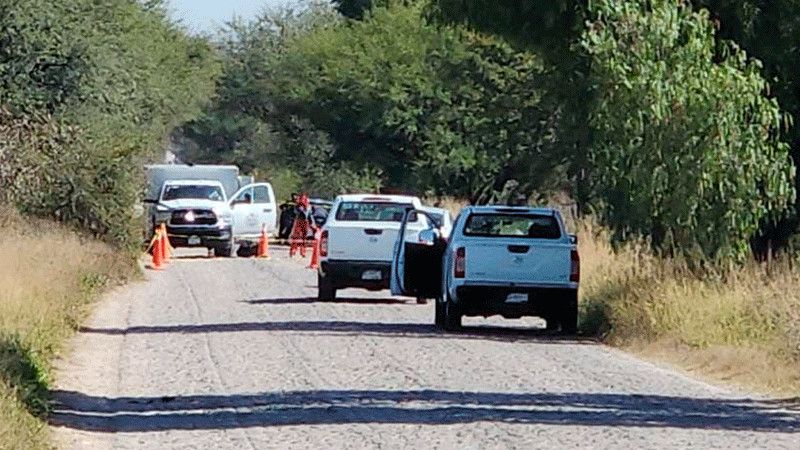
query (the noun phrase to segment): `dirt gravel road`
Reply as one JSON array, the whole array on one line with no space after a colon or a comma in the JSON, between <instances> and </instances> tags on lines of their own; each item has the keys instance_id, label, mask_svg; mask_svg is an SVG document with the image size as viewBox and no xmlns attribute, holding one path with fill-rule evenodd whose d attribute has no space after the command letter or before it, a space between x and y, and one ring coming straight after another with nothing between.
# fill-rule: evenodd
<instances>
[{"instance_id":1,"label":"dirt gravel road","mask_svg":"<svg viewBox=\"0 0 800 450\"><path fill-rule=\"evenodd\" d=\"M800 412L796 406L714 387L587 340L560 338L536 329L537 321L468 320L464 333L446 334L433 328L433 304L418 305L412 300L393 298L386 292L342 291L337 303L316 303L316 274L303 268L304 262L288 259L284 249L274 248L272 260L184 258L175 259L164 272L148 272L148 279L108 295L73 343L71 355L59 362L55 408L51 419L55 442L62 448L228 448L233 449L310 448L800 448Z\"/></svg>"}]
</instances>

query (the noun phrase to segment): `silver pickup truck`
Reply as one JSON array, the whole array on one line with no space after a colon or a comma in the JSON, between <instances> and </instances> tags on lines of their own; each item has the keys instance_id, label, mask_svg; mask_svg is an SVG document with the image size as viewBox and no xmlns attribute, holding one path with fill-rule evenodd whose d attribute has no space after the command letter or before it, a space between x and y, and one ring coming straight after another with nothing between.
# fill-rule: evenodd
<instances>
[{"instance_id":1,"label":"silver pickup truck","mask_svg":"<svg viewBox=\"0 0 800 450\"><path fill-rule=\"evenodd\" d=\"M463 209L456 220L449 238L444 240L437 229L414 230L418 237L416 241L400 238L396 240L390 285L393 294L436 298L435 325L448 330L460 329L462 316L481 316L500 315L506 318L537 316L545 318L548 329L569 334L577 332L577 296L580 276L579 259L576 237L566 233L560 213L550 208L491 206L471 206ZM409 233L405 221L401 225L399 237Z\"/></svg>"}]
</instances>

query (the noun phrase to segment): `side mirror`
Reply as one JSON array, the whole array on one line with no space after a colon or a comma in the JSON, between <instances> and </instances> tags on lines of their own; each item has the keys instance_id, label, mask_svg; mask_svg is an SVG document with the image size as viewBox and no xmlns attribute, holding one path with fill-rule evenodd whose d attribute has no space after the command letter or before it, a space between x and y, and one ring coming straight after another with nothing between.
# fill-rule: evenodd
<instances>
[{"instance_id":1,"label":"side mirror","mask_svg":"<svg viewBox=\"0 0 800 450\"><path fill-rule=\"evenodd\" d=\"M419 232L418 237L419 243L428 246L432 246L436 243L437 234L435 230L431 229L427 229Z\"/></svg>"},{"instance_id":2,"label":"side mirror","mask_svg":"<svg viewBox=\"0 0 800 450\"><path fill-rule=\"evenodd\" d=\"M578 244L578 236L574 234L570 234L569 237L570 243L574 244Z\"/></svg>"}]
</instances>

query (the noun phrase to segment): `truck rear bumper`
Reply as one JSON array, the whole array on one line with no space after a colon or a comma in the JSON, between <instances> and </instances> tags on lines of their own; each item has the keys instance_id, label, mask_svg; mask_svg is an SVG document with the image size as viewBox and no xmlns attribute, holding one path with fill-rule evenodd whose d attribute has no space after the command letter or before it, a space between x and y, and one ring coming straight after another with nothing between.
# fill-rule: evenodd
<instances>
[{"instance_id":1,"label":"truck rear bumper","mask_svg":"<svg viewBox=\"0 0 800 450\"><path fill-rule=\"evenodd\" d=\"M370 290L377 290L388 289L389 285L391 266L391 262L371 261L355 261L333 260L326 260L321 262L319 272L321 276L330 278L333 284L334 289L338 289L352 287L358 287ZM380 272L380 279L365 279L365 277L370 277Z\"/></svg>"},{"instance_id":2,"label":"truck rear bumper","mask_svg":"<svg viewBox=\"0 0 800 450\"><path fill-rule=\"evenodd\" d=\"M501 315L507 318L518 318L524 316L537 316L544 317L570 303L577 301L577 288L551 287L520 287L505 285L506 286L488 285L463 285L455 288L456 300L462 313L467 316L482 316Z\"/></svg>"}]
</instances>

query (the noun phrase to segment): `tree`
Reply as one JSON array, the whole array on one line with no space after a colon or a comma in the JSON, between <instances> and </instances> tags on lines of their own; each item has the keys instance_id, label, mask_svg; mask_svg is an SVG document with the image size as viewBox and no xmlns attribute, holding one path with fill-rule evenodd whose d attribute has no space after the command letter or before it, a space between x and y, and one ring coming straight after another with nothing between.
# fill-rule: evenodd
<instances>
[{"instance_id":1,"label":"tree","mask_svg":"<svg viewBox=\"0 0 800 450\"><path fill-rule=\"evenodd\" d=\"M138 224L131 219L132 206L139 201L143 178L140 165L166 149L166 138L173 127L197 115L212 92L218 68L207 42L190 36L168 21L158 1L147 2L146 6L135 0L19 0L0 4L0 133L0 156L1 172L13 175L0 177L0 188L8 199L26 212L53 217L83 226L121 245L131 244Z\"/></svg>"},{"instance_id":2,"label":"tree","mask_svg":"<svg viewBox=\"0 0 800 450\"><path fill-rule=\"evenodd\" d=\"M758 228L760 219L785 207L793 198L793 170L788 157L788 147L779 137L784 118L775 100L763 96L769 88L760 74L760 64L730 42L720 53L714 39L714 31L706 11L694 12L691 7L668 1L601 1L596 2L595 19L588 24L580 43L591 58L591 79L596 90L590 122L595 134L590 156L601 218L615 231L616 240L625 240L631 235L650 237L653 247L663 252L701 250L706 256L731 255L740 257L747 253L747 241Z\"/></svg>"}]
</instances>

